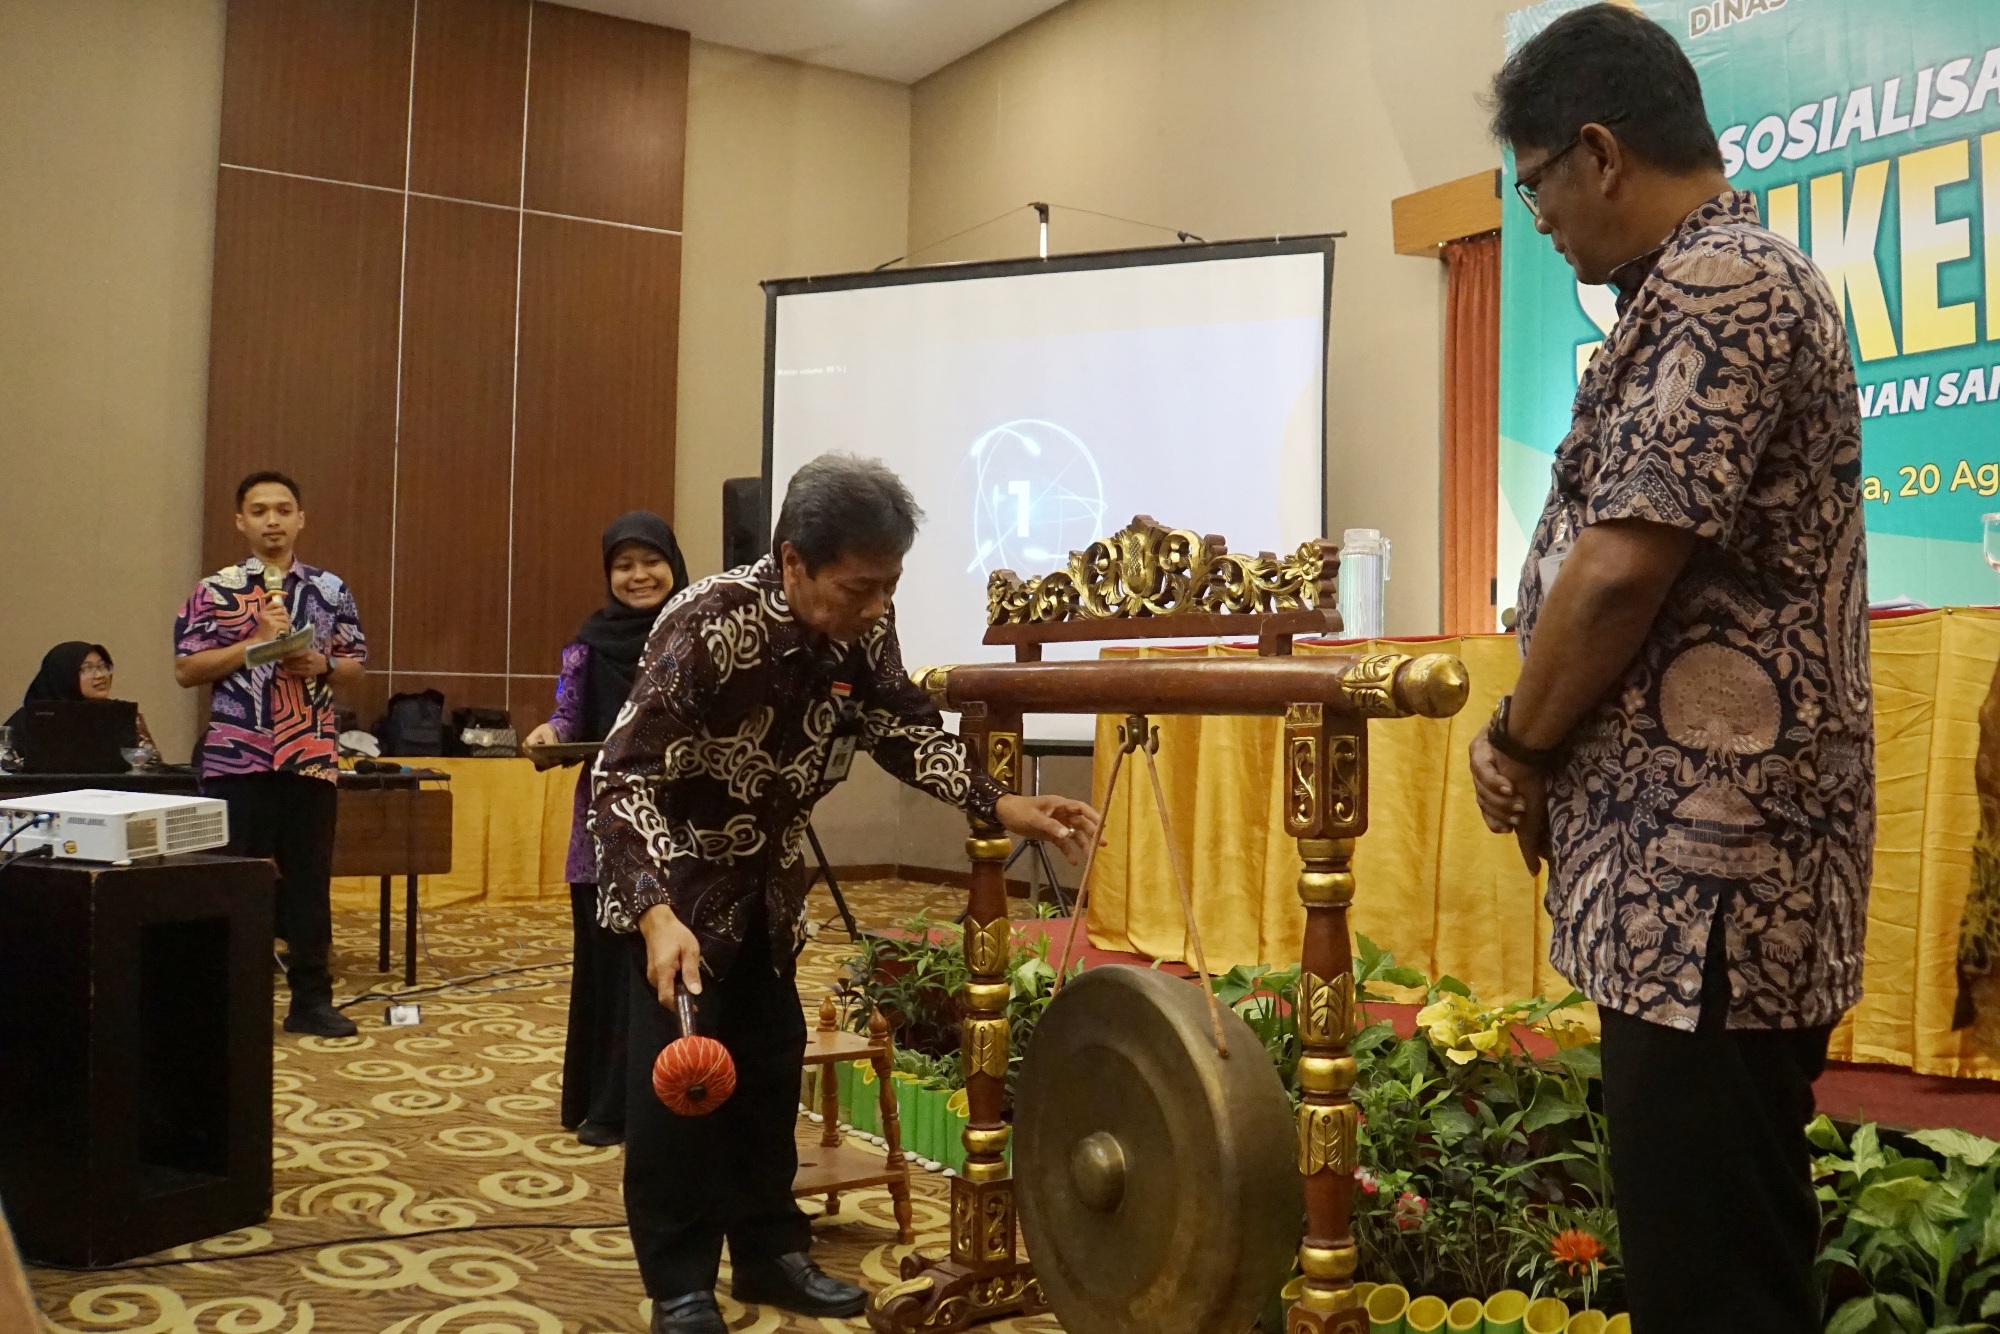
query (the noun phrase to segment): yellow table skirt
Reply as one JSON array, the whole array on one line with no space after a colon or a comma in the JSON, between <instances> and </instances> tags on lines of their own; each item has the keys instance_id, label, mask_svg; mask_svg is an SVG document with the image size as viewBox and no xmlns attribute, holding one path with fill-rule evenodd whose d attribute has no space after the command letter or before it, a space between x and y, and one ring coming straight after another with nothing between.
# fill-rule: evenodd
<instances>
[{"instance_id":1,"label":"yellow table skirt","mask_svg":"<svg viewBox=\"0 0 2000 1334\"><path fill-rule=\"evenodd\" d=\"M1923 1074L2000 1079L2000 1063L1975 1049L1972 1030L1951 1032L1957 940L1980 818L1974 783L1979 711L2000 660L2000 610L1956 609L1879 621L1872 627L1871 652L1876 697L1878 822L1862 1002L1833 1037L1833 1058L1907 1066ZM1484 998L1498 1000L1568 989L1547 962L1549 926L1538 881L1527 874L1511 839L1491 835L1477 812L1465 759L1467 745L1519 673L1511 636L1369 644L1370 651L1456 652L1469 667L1472 695L1457 718L1381 721L1370 725L1370 829L1357 845L1353 928L1426 973L1459 977ZM1299 959L1304 924L1295 884L1301 865L1280 817L1279 720L1267 718L1161 718L1161 774L1211 968ZM1186 956L1182 915L1149 784L1141 771L1123 776L1095 873L1088 934L1097 946L1177 960ZM1252 654L1255 650L1202 646L1106 650L1106 657ZM1096 791L1102 798L1119 719L1098 723Z\"/></svg>"},{"instance_id":2,"label":"yellow table skirt","mask_svg":"<svg viewBox=\"0 0 2000 1334\"><path fill-rule=\"evenodd\" d=\"M537 772L527 759L427 757L406 762L449 773L453 798L453 872L420 878L420 901L426 906L567 899L564 865L570 835L575 785L584 768L578 765ZM336 908L375 908L379 900L378 880L347 876L333 880L332 899ZM400 913L402 888L398 881L396 902Z\"/></svg>"}]
</instances>

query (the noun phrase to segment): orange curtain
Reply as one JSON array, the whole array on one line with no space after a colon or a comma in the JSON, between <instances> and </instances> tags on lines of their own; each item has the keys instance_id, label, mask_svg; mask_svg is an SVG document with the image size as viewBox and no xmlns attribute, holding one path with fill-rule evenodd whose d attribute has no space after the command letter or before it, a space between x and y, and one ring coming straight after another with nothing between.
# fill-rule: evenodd
<instances>
[{"instance_id":1,"label":"orange curtain","mask_svg":"<svg viewBox=\"0 0 2000 1334\"><path fill-rule=\"evenodd\" d=\"M1442 632L1451 635L1494 632L1497 523L1497 394L1499 329L1500 239L1497 233L1449 243L1443 253L1448 275L1444 373L1442 563L1443 567Z\"/></svg>"}]
</instances>

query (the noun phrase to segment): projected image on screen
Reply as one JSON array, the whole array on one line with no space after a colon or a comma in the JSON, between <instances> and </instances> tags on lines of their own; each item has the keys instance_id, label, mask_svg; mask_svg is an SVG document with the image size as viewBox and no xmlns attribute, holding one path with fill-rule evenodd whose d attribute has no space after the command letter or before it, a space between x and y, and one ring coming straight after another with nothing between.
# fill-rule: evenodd
<instances>
[{"instance_id":1,"label":"projected image on screen","mask_svg":"<svg viewBox=\"0 0 2000 1334\"><path fill-rule=\"evenodd\" d=\"M983 577L998 569L1037 570L1055 565L1105 532L1104 482L1088 447L1071 432L1053 422L1025 419L1005 423L981 434L970 449L967 461L971 557L967 570Z\"/></svg>"},{"instance_id":2,"label":"projected image on screen","mask_svg":"<svg viewBox=\"0 0 2000 1334\"><path fill-rule=\"evenodd\" d=\"M1059 567L1077 550L1144 512L1171 526L1223 534L1236 550L1284 550L1321 533L1326 247L1289 243L1292 249L1208 247L1172 252L1180 261L1063 268L1032 262L910 282L909 275L774 287L768 473L777 501L796 467L828 450L880 458L903 477L928 515L896 596L898 626L908 666L1004 660L1010 652L983 647L987 576L1004 568L1028 578ZM1092 719L1031 721L1031 737L1089 737ZM1050 647L1050 658L1096 656L1099 644Z\"/></svg>"}]
</instances>

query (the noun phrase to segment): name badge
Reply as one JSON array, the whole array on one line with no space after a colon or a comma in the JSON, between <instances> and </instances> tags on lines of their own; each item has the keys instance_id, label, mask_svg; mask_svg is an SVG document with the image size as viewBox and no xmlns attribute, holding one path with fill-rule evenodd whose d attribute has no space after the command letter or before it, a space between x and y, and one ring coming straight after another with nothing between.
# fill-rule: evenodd
<instances>
[{"instance_id":1,"label":"name badge","mask_svg":"<svg viewBox=\"0 0 2000 1334\"><path fill-rule=\"evenodd\" d=\"M857 748L857 738L850 734L835 736L832 740L822 780L830 783L842 781L848 776Z\"/></svg>"}]
</instances>

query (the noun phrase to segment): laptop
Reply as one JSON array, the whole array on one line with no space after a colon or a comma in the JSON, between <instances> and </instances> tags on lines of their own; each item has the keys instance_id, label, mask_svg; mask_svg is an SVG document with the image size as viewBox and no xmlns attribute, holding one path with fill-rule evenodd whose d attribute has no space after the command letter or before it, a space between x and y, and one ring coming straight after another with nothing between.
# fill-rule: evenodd
<instances>
[{"instance_id":1,"label":"laptop","mask_svg":"<svg viewBox=\"0 0 2000 1334\"><path fill-rule=\"evenodd\" d=\"M125 772L129 767L119 751L137 744L137 704L128 700L57 700L25 703L14 719L13 745L24 761L24 772L36 774L108 774Z\"/></svg>"}]
</instances>

